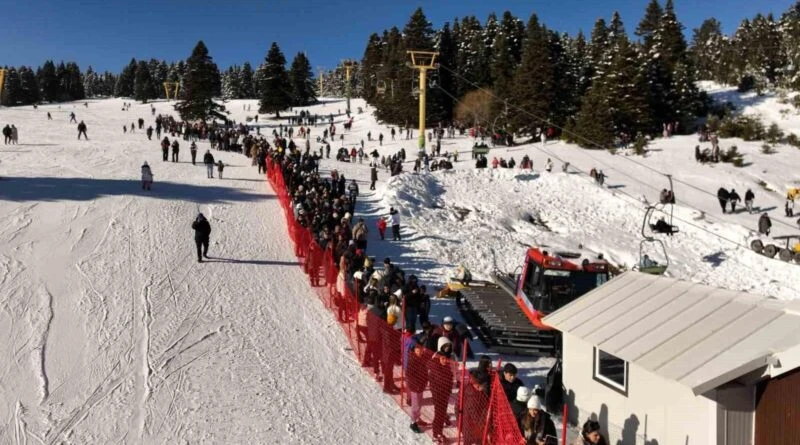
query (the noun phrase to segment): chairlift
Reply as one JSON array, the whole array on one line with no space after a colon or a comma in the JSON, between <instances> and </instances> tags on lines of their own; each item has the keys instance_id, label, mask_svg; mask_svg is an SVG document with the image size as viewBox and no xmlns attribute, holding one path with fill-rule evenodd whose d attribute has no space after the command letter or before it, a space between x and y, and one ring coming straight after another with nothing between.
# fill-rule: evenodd
<instances>
[{"instance_id":1,"label":"chairlift","mask_svg":"<svg viewBox=\"0 0 800 445\"><path fill-rule=\"evenodd\" d=\"M654 205L647 207L643 220L641 229L642 239L639 248L639 263L632 269L645 273L657 275L663 275L669 267L669 258L665 244L662 240L655 237L654 233L664 233L653 231L655 224L650 224L650 221L657 207ZM659 263L648 256L645 252L647 244L653 245L659 252L664 261L663 263ZM671 233L678 233L678 228L671 225Z\"/></svg>"}]
</instances>

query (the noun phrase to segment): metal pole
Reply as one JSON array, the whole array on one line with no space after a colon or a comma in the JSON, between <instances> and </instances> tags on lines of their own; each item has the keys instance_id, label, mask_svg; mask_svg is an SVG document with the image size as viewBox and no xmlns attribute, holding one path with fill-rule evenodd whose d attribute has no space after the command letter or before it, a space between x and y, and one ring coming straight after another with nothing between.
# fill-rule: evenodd
<instances>
[{"instance_id":1,"label":"metal pole","mask_svg":"<svg viewBox=\"0 0 800 445\"><path fill-rule=\"evenodd\" d=\"M345 62L346 76L346 109L349 115L351 110L350 105L351 91L350 76L351 70L351 66L352 66L350 62Z\"/></svg>"},{"instance_id":2,"label":"metal pole","mask_svg":"<svg viewBox=\"0 0 800 445\"><path fill-rule=\"evenodd\" d=\"M427 84L426 79L427 69L423 67L424 68L420 68L419 83L419 130L418 147L421 153L425 154L425 128L426 94L426 88Z\"/></svg>"},{"instance_id":3,"label":"metal pole","mask_svg":"<svg viewBox=\"0 0 800 445\"><path fill-rule=\"evenodd\" d=\"M568 408L567 404L564 404L563 408L562 427L562 445L567 445L567 426Z\"/></svg>"},{"instance_id":4,"label":"metal pole","mask_svg":"<svg viewBox=\"0 0 800 445\"><path fill-rule=\"evenodd\" d=\"M461 444L463 429L463 415L464 394L466 385L467 375L466 361L467 355L468 340L465 337L462 349L461 378L459 394L459 399L457 412L458 416L457 431L457 444Z\"/></svg>"}]
</instances>

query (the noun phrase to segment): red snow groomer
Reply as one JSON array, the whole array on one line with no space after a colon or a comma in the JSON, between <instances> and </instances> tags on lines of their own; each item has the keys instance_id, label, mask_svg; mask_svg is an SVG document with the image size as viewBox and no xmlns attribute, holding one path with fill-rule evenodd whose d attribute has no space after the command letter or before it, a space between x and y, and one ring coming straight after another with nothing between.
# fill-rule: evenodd
<instances>
[{"instance_id":1,"label":"red snow groomer","mask_svg":"<svg viewBox=\"0 0 800 445\"><path fill-rule=\"evenodd\" d=\"M497 273L493 275L494 283L478 283L461 288L458 297L458 305L465 319L475 330L486 346L492 351L515 354L554 355L558 349L559 339L558 331L542 322L542 318L608 281L610 276L610 264L600 256L593 259L581 254L569 252L551 252L531 246L527 252L523 265L517 268L521 273Z\"/></svg>"}]
</instances>

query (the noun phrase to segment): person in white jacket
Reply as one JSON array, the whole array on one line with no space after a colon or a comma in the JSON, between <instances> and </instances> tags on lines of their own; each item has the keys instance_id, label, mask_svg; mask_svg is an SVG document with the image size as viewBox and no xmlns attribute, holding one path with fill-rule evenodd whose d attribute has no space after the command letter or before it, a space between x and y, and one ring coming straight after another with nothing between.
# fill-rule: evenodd
<instances>
[{"instance_id":1,"label":"person in white jacket","mask_svg":"<svg viewBox=\"0 0 800 445\"><path fill-rule=\"evenodd\" d=\"M153 180L153 174L150 167L146 161L145 161L141 167L142 189L146 190L150 190Z\"/></svg>"},{"instance_id":2,"label":"person in white jacket","mask_svg":"<svg viewBox=\"0 0 800 445\"><path fill-rule=\"evenodd\" d=\"M392 230L393 240L397 241L401 240L400 233L400 216L398 211L391 206L389 214L389 218Z\"/></svg>"}]
</instances>

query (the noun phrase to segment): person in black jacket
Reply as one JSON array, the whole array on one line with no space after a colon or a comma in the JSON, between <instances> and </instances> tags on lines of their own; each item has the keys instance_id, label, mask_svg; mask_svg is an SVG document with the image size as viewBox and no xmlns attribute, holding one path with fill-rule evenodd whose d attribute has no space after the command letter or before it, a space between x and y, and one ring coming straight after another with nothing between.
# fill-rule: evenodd
<instances>
[{"instance_id":1,"label":"person in black jacket","mask_svg":"<svg viewBox=\"0 0 800 445\"><path fill-rule=\"evenodd\" d=\"M509 403L516 399L518 389L525 385L517 376L517 370L516 366L510 363L504 365L501 383L503 389Z\"/></svg>"},{"instance_id":2,"label":"person in black jacket","mask_svg":"<svg viewBox=\"0 0 800 445\"><path fill-rule=\"evenodd\" d=\"M717 194L718 200L722 209L723 213L726 213L727 201L728 203L729 197L729 193L726 188L721 187L718 191Z\"/></svg>"},{"instance_id":3,"label":"person in black jacket","mask_svg":"<svg viewBox=\"0 0 800 445\"><path fill-rule=\"evenodd\" d=\"M87 127L83 120L78 125L77 130L78 128L78 139L79 141L82 133L84 137L88 141L88 137L86 131L87 131ZM74 113L73 115L73 121L74 119Z\"/></svg>"},{"instance_id":4,"label":"person in black jacket","mask_svg":"<svg viewBox=\"0 0 800 445\"><path fill-rule=\"evenodd\" d=\"M527 406L527 410L520 420L520 430L526 445L557 445L557 442L553 442L553 439L548 439L548 437L557 438L555 425L549 414L545 412L539 397L534 395L529 400Z\"/></svg>"},{"instance_id":5,"label":"person in black jacket","mask_svg":"<svg viewBox=\"0 0 800 445\"><path fill-rule=\"evenodd\" d=\"M204 156L203 161L206 166L207 170L207 177L209 178L213 178L213 174L215 163L214 157L213 156L210 152L208 149Z\"/></svg>"},{"instance_id":6,"label":"person in black jacket","mask_svg":"<svg viewBox=\"0 0 800 445\"><path fill-rule=\"evenodd\" d=\"M753 208L754 194L751 189L748 189L745 194L745 203L747 211L752 214L753 212Z\"/></svg>"},{"instance_id":7,"label":"person in black jacket","mask_svg":"<svg viewBox=\"0 0 800 445\"><path fill-rule=\"evenodd\" d=\"M207 257L211 228L209 223L202 213L198 213L196 220L192 224L192 228L195 232L195 240L197 251L198 262L202 262L202 258L203 256Z\"/></svg>"},{"instance_id":8,"label":"person in black jacket","mask_svg":"<svg viewBox=\"0 0 800 445\"><path fill-rule=\"evenodd\" d=\"M728 197L731 207L731 213L735 213L737 202L741 202L741 198L735 190L736 189L732 189L729 194L729 199Z\"/></svg>"}]
</instances>

